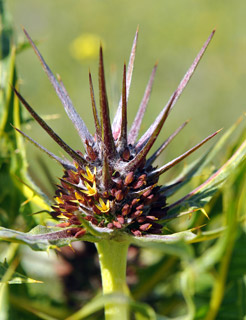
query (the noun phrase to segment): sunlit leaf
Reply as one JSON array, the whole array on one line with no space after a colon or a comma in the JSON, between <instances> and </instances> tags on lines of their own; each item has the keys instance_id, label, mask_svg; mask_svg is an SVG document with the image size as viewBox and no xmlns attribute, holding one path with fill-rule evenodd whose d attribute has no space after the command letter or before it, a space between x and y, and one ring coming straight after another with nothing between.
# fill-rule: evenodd
<instances>
[{"instance_id":1,"label":"sunlit leaf","mask_svg":"<svg viewBox=\"0 0 246 320\"><path fill-rule=\"evenodd\" d=\"M244 117L240 117L220 138L210 149L198 159L193 162L189 165L184 168L180 175L173 180L168 183L165 187L167 191L166 192L167 196L171 195L177 191L195 177L202 175L203 171L215 157L222 149L225 145L225 144L234 132L238 127L243 118Z\"/></svg>"},{"instance_id":2,"label":"sunlit leaf","mask_svg":"<svg viewBox=\"0 0 246 320\"><path fill-rule=\"evenodd\" d=\"M202 184L187 195L170 206L170 210L168 212L167 219L170 219L171 217L175 217L181 212L185 209L199 208L204 207L205 204L209 202L213 195L221 188L225 181L235 170L239 166L241 162L245 161L246 157L246 142L245 140L238 149L227 162L208 179Z\"/></svg>"},{"instance_id":3,"label":"sunlit leaf","mask_svg":"<svg viewBox=\"0 0 246 320\"><path fill-rule=\"evenodd\" d=\"M141 319L145 320L155 320L156 316L154 310L149 306L147 304L136 302L126 295L114 293L115 294L107 294L103 296L98 296L84 306L79 311L65 319L68 320L78 320L83 319L90 315L91 315L100 310L104 308L105 304L110 303L124 304L128 304L132 312L140 314L141 316Z\"/></svg>"},{"instance_id":4,"label":"sunlit leaf","mask_svg":"<svg viewBox=\"0 0 246 320\"><path fill-rule=\"evenodd\" d=\"M17 272L12 273L10 278L9 278L5 280L5 276L9 269L9 264L8 266L7 262L1 263L0 261L0 283L16 284L29 283L42 283L44 282L40 281L29 278L28 277Z\"/></svg>"},{"instance_id":5,"label":"sunlit leaf","mask_svg":"<svg viewBox=\"0 0 246 320\"><path fill-rule=\"evenodd\" d=\"M197 236L193 232L189 231L185 231L177 233L168 235L149 235L141 237L132 237L132 244L142 247L156 249L161 251L165 253L181 257L186 260L193 256L193 252L192 247L184 241L190 241L194 240Z\"/></svg>"},{"instance_id":6,"label":"sunlit leaf","mask_svg":"<svg viewBox=\"0 0 246 320\"><path fill-rule=\"evenodd\" d=\"M53 227L37 226L30 231L31 232L26 233L8 229L0 227L0 240L3 241L22 243L30 246L34 250L44 251L70 245L72 241L77 241L81 240L93 242L97 241L97 238L91 235L87 234L80 238L75 238L73 232L75 228L70 228L64 229L66 228Z\"/></svg>"}]
</instances>

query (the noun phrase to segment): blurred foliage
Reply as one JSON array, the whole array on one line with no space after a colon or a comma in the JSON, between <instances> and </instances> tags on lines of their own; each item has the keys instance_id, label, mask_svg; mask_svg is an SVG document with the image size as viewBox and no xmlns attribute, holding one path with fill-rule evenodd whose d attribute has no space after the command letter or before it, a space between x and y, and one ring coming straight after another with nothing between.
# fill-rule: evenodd
<instances>
[{"instance_id":1,"label":"blurred foliage","mask_svg":"<svg viewBox=\"0 0 246 320\"><path fill-rule=\"evenodd\" d=\"M149 107L140 134L151 124L174 90L204 41L213 29L217 29L216 34L204 58L189 85L169 117L166 128L155 145L156 149L172 131L187 119L191 120L184 133L178 137L160 159L160 163L173 158L212 132L222 127L227 129L245 110L245 91L244 84L246 80L245 64L246 38L245 34L246 22L244 15L246 4L244 0L231 1L193 0L157 0L153 3L147 0L126 0L122 2L113 0L55 0L44 2L40 0L8 0L7 4L14 16L15 37L21 42L25 41L20 25L25 27L33 39L39 41L39 48L51 69L60 74L75 106L91 131L93 130L92 114L88 110L90 103L88 76L89 67L95 80L95 93L97 94L96 80L97 76L97 56L92 59L75 60L71 54L70 46L76 38L89 34L98 37L105 45L105 67L111 113L114 114L120 98L123 63L128 57L137 25L140 27L139 40L132 86L129 99L129 124L133 118L140 102L151 71L156 61L159 63ZM30 102L40 115L56 113L61 113L61 121L53 120L49 122L58 134L63 138L63 128L70 125L55 94L52 90L36 59L29 49L17 56L18 71L23 84L21 88L24 96L28 96ZM29 123L28 129L32 131L32 137L50 150L58 150L47 134L40 134L41 130L35 123ZM28 144L30 166L34 172L38 172L37 157L40 153ZM76 149L81 150L81 143L72 129L65 141ZM46 157L45 161L55 176L60 176L60 169ZM162 180L169 178L174 173L170 171Z\"/></svg>"},{"instance_id":2,"label":"blurred foliage","mask_svg":"<svg viewBox=\"0 0 246 320\"><path fill-rule=\"evenodd\" d=\"M200 213L178 218L169 228L176 231L205 225L200 229L208 232L221 228L221 236L185 246L183 253L174 255L151 249L140 249L133 247L129 250L128 278L132 293L131 307L136 315L136 319L207 319L240 320L246 317L246 257L245 253L246 243L246 165L244 161L231 177L224 187L205 207L210 220ZM107 299L114 300L117 296L103 298L99 295L100 289L99 269L93 245L76 243L73 251L68 247L62 248L58 255L34 252L14 243L8 245L1 242L0 264L0 319L51 319L102 319L102 308ZM44 214L32 215L33 212L48 209L49 201L42 194L29 177L25 148L22 137L15 133L11 126L30 125L30 120L21 114L18 101L14 96L10 85L19 87L16 69L13 33L9 17L4 10L2 1L0 1L1 24L0 29L1 42L0 79L0 212L0 223L2 227L26 231L38 224L46 222L47 218ZM236 139L230 141L219 155L220 165L224 163L246 138L245 129ZM190 183L190 187L197 184L213 170L213 166L202 170ZM148 12L149 7L143 7L143 19L147 20L152 11ZM229 1L222 3L224 16L230 9ZM30 277L44 282L44 284L28 284ZM173 41L179 51L181 39L176 36ZM222 7L209 1L211 11ZM112 26L101 32L104 39L108 39L106 35L109 29L113 32ZM17 276L22 279L21 284L10 284ZM208 10L202 11L203 20L210 15ZM18 54L27 46L18 44ZM96 12L103 5L98 1L91 1L97 4ZM174 245L172 250L180 253L180 247ZM228 17L232 20L232 15L236 9L234 4L233 10ZM182 13L177 12L173 24ZM155 38L152 43L159 43L160 39ZM34 89L31 95L36 95L38 89ZM101 3L110 5L111 1L105 1ZM93 27L91 32L96 31L98 26ZM27 85L33 89L37 84ZM66 1L61 1L61 5L66 6ZM243 76L245 71L240 73L241 78L245 80ZM23 1L21 5L25 7L27 1ZM217 45L224 49L220 41ZM167 12L172 5L168 3ZM179 1L180 11L183 5ZM125 47L124 38L121 45ZM92 9L87 1L88 9ZM146 55L150 55L150 51L146 51ZM187 1L189 6L193 1ZM122 51L120 46L117 52ZM43 95L43 89L39 96Z\"/></svg>"},{"instance_id":3,"label":"blurred foliage","mask_svg":"<svg viewBox=\"0 0 246 320\"><path fill-rule=\"evenodd\" d=\"M12 268L10 267L6 261L4 263L0 263L0 283L16 284L27 283L42 283L42 282L29 278L17 272L12 272ZM11 276L9 276L9 273L11 273Z\"/></svg>"}]
</instances>

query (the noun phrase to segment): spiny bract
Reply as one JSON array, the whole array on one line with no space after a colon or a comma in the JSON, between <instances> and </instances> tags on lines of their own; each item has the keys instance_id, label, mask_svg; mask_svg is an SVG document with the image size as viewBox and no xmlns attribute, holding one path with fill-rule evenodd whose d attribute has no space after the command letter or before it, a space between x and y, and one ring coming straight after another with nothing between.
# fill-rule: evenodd
<instances>
[{"instance_id":1,"label":"spiny bract","mask_svg":"<svg viewBox=\"0 0 246 320\"><path fill-rule=\"evenodd\" d=\"M106 230L106 232L112 232L116 229L120 229L139 237L145 233L156 234L161 233L162 226L160 220L164 218L169 208L166 203L166 194L169 188L158 186L159 176L182 160L219 132L217 131L180 156L159 168L153 167L152 164L171 141L187 123L182 124L147 160L147 155L158 136L170 111L188 82L214 34L214 30L204 45L167 104L150 127L137 142L137 138L143 116L148 103L157 65L153 69L137 114L129 132L127 132L127 104L134 63L138 32L136 32L130 56L128 68L124 64L122 94L116 115L111 126L104 74L103 55L102 47L100 48L99 67L99 86L100 116L98 116L94 94L91 74L89 72L89 78L92 107L95 123L95 135L91 135L83 121L75 110L63 84L61 79L56 79L26 31L24 31L28 39L39 59L66 111L75 126L84 145L85 152L75 151L62 140L39 116L24 99L15 88L15 92L23 104L33 117L73 160L73 163L58 157L40 145L17 128L22 135L62 165L66 169L56 192L55 201L51 215L55 218L61 219L60 227L70 227L71 236L80 237L86 232L84 225L85 220L94 228Z\"/></svg>"}]
</instances>

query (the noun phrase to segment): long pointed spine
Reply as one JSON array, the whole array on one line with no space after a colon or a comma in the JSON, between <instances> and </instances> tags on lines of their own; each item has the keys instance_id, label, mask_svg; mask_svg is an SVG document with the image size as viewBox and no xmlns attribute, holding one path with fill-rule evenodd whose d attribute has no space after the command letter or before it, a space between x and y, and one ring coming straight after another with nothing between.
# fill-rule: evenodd
<instances>
[{"instance_id":1,"label":"long pointed spine","mask_svg":"<svg viewBox=\"0 0 246 320\"><path fill-rule=\"evenodd\" d=\"M163 115L158 124L157 124L155 129L151 136L150 136L148 141L146 144L135 157L134 159L129 162L127 166L127 170L132 171L133 171L141 165L141 164L145 159L147 154L156 140L166 120L170 109L176 97L176 94L174 94L172 99L170 101L165 113Z\"/></svg>"},{"instance_id":2,"label":"long pointed spine","mask_svg":"<svg viewBox=\"0 0 246 320\"><path fill-rule=\"evenodd\" d=\"M174 166L181 161L187 157L202 146L204 144L211 139L221 131L221 129L220 129L209 136L196 145L192 148L187 151L183 154L171 161L167 163L167 164L156 170L151 173L151 176L159 176Z\"/></svg>"},{"instance_id":3,"label":"long pointed spine","mask_svg":"<svg viewBox=\"0 0 246 320\"><path fill-rule=\"evenodd\" d=\"M119 140L119 152L124 151L127 146L127 107L126 88L126 64L124 64L123 78L122 89L122 114L121 119L122 117L121 126L121 132Z\"/></svg>"},{"instance_id":4,"label":"long pointed spine","mask_svg":"<svg viewBox=\"0 0 246 320\"><path fill-rule=\"evenodd\" d=\"M59 83L54 75L46 63L38 49L25 29L23 27L23 30L29 42L34 50L34 51L39 59L44 70L47 75L49 80L53 86L56 92L64 107L66 112L73 123L75 127L78 132L80 137L85 145L85 141L89 141L92 146L93 142L93 138L87 128L84 122L79 115L75 109L67 92Z\"/></svg>"},{"instance_id":5,"label":"long pointed spine","mask_svg":"<svg viewBox=\"0 0 246 320\"><path fill-rule=\"evenodd\" d=\"M65 160L59 157L54 154L38 143L22 131L19 129L13 126L14 129L18 132L27 140L37 147L39 149L44 152L51 158L56 161L60 164L66 169L68 170L70 169L74 170L76 169L72 164Z\"/></svg>"},{"instance_id":6,"label":"long pointed spine","mask_svg":"<svg viewBox=\"0 0 246 320\"><path fill-rule=\"evenodd\" d=\"M157 63L156 63L152 71L150 78L146 87L145 92L138 111L136 116L133 122L130 130L128 134L128 143L134 145L138 135L142 121L145 111L147 107L152 89L153 84L156 72L157 67Z\"/></svg>"},{"instance_id":7,"label":"long pointed spine","mask_svg":"<svg viewBox=\"0 0 246 320\"><path fill-rule=\"evenodd\" d=\"M128 101L133 71L137 44L139 28L137 26L137 28L133 42L131 51L128 65L127 69L126 80L126 100ZM120 134L121 122L121 117L122 111L121 113L122 103L122 98L121 98L114 118L112 126L113 130L113 135L116 140L118 138Z\"/></svg>"},{"instance_id":8,"label":"long pointed spine","mask_svg":"<svg viewBox=\"0 0 246 320\"><path fill-rule=\"evenodd\" d=\"M102 175L102 179L103 187L105 191L108 191L110 187L112 182L111 177L110 169L108 159L105 153L103 153L103 162Z\"/></svg>"},{"instance_id":9,"label":"long pointed spine","mask_svg":"<svg viewBox=\"0 0 246 320\"><path fill-rule=\"evenodd\" d=\"M240 160L238 158L239 154L243 155L241 159L242 161L243 157L245 161L245 153L241 153L243 152L241 151L246 149L246 140L244 140L244 141L234 153L226 162L222 167L221 167L212 175L205 181L200 185L183 197L170 205L166 208L169 210L175 207L183 202L188 199L197 194L206 188L209 184L213 184L214 183L212 182L217 180L218 185L219 184L223 183L227 177L227 175L226 174L222 175L220 179L218 179L218 175L219 177L223 171L225 172L227 167L233 164L234 164L235 167L235 162L238 164Z\"/></svg>"},{"instance_id":10,"label":"long pointed spine","mask_svg":"<svg viewBox=\"0 0 246 320\"><path fill-rule=\"evenodd\" d=\"M96 105L94 93L92 78L90 71L89 72L89 78L90 92L92 107L94 120L96 132L97 142L99 142L101 141L102 133L102 129L99 120Z\"/></svg>"},{"instance_id":11,"label":"long pointed spine","mask_svg":"<svg viewBox=\"0 0 246 320\"><path fill-rule=\"evenodd\" d=\"M177 100L188 83L194 72L196 68L207 48L209 44L212 39L215 32L215 30L212 31L212 32L205 43L193 62L191 66L181 81L176 91L175 92L176 96L173 102L172 108L169 111L172 109L175 104ZM141 148L146 142L155 129L157 121L158 122L159 122L163 115L170 102L173 98L173 94L169 100L167 104L158 116L155 121L145 133L139 140L137 144L137 147Z\"/></svg>"},{"instance_id":12,"label":"long pointed spine","mask_svg":"<svg viewBox=\"0 0 246 320\"><path fill-rule=\"evenodd\" d=\"M104 151L107 158L113 158L116 152L115 145L112 133L110 119L108 103L107 95L106 91L106 87L104 71L103 58L103 54L102 47L100 47L99 73L99 83L100 105L100 111L102 130L102 141L104 146L103 151Z\"/></svg>"},{"instance_id":13,"label":"long pointed spine","mask_svg":"<svg viewBox=\"0 0 246 320\"><path fill-rule=\"evenodd\" d=\"M47 124L32 108L27 102L15 88L13 88L15 93L27 110L32 116L40 125L52 138L56 143L60 145L67 154L68 154L82 166L87 165L87 163L85 159L84 159L76 152L63 141Z\"/></svg>"},{"instance_id":14,"label":"long pointed spine","mask_svg":"<svg viewBox=\"0 0 246 320\"><path fill-rule=\"evenodd\" d=\"M146 165L146 167L152 164L160 155L166 148L170 143L177 135L188 123L190 121L186 121L172 134L167 138L164 142L151 157L147 160Z\"/></svg>"}]
</instances>

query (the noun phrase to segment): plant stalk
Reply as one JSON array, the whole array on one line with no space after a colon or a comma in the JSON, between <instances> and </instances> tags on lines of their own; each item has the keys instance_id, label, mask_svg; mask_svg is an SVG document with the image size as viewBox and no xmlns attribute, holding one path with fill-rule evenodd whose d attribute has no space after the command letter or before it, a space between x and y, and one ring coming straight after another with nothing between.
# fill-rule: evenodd
<instances>
[{"instance_id":1,"label":"plant stalk","mask_svg":"<svg viewBox=\"0 0 246 320\"><path fill-rule=\"evenodd\" d=\"M112 240L102 240L96 244L97 250L99 255L99 259L101 271L102 284L103 290L103 295L111 294L115 294L128 295L128 288L126 282L126 273L127 255L129 244L128 242L123 242ZM105 303L105 320L127 320L129 317L128 302L124 299L121 300L117 299L112 299L115 300L111 303Z\"/></svg>"}]
</instances>

